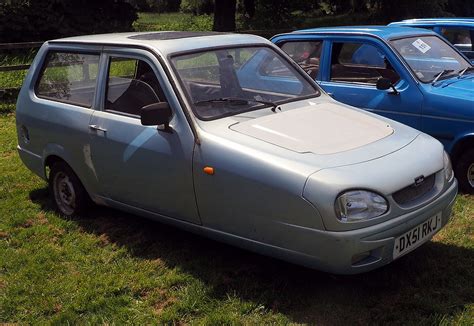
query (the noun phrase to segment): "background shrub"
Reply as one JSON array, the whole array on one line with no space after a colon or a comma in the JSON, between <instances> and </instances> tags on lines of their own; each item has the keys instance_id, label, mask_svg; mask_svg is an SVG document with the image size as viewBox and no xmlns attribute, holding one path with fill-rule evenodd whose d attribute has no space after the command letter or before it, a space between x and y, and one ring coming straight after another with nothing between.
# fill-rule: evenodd
<instances>
[{"instance_id":1,"label":"background shrub","mask_svg":"<svg viewBox=\"0 0 474 326\"><path fill-rule=\"evenodd\" d=\"M34 1L15 1L0 4L0 42L12 42L44 40L66 36L112 32L132 31L132 24L137 18L136 9L122 0L77 0L73 1L63 0L36 0Z\"/></svg>"}]
</instances>

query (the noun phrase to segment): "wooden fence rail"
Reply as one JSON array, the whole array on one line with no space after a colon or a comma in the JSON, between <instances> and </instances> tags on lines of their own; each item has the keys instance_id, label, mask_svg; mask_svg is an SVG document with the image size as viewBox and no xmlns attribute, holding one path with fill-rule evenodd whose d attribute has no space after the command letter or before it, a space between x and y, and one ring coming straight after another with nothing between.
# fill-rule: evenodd
<instances>
[{"instance_id":1,"label":"wooden fence rail","mask_svg":"<svg viewBox=\"0 0 474 326\"><path fill-rule=\"evenodd\" d=\"M3 50L22 49L28 49L39 48L45 42L25 42L21 43L0 43L0 51Z\"/></svg>"},{"instance_id":2,"label":"wooden fence rail","mask_svg":"<svg viewBox=\"0 0 474 326\"><path fill-rule=\"evenodd\" d=\"M20 49L35 49L40 47L44 42L24 42L22 43L0 43L0 53ZM0 102L6 102L15 100L19 92L19 88L5 87L4 85L0 85ZM17 64L15 65L8 65L0 66L0 73L4 72L15 71L28 70L31 64Z\"/></svg>"}]
</instances>

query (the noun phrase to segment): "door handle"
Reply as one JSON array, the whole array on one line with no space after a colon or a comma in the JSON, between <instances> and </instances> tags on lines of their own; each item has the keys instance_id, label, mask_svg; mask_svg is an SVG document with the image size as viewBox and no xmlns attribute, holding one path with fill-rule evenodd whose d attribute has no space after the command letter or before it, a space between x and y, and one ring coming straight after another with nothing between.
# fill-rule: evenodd
<instances>
[{"instance_id":1,"label":"door handle","mask_svg":"<svg viewBox=\"0 0 474 326\"><path fill-rule=\"evenodd\" d=\"M89 128L92 130L101 131L105 133L108 130L97 125L89 125Z\"/></svg>"}]
</instances>

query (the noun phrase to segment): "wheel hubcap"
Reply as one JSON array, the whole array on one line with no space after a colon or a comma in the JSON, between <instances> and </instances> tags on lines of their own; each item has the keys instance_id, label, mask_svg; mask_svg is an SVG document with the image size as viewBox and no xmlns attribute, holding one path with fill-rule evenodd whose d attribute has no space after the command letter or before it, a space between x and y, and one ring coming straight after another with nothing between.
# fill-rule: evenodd
<instances>
[{"instance_id":1,"label":"wheel hubcap","mask_svg":"<svg viewBox=\"0 0 474 326\"><path fill-rule=\"evenodd\" d=\"M468 167L467 174L467 178L470 185L470 186L474 188L474 163L473 163Z\"/></svg>"},{"instance_id":2,"label":"wheel hubcap","mask_svg":"<svg viewBox=\"0 0 474 326\"><path fill-rule=\"evenodd\" d=\"M74 188L72 183L69 178L66 174L62 172L58 172L55 176L53 186L54 184L54 194L56 203L59 209L62 213L66 215L70 215L74 212L75 206L75 202L76 198Z\"/></svg>"}]
</instances>

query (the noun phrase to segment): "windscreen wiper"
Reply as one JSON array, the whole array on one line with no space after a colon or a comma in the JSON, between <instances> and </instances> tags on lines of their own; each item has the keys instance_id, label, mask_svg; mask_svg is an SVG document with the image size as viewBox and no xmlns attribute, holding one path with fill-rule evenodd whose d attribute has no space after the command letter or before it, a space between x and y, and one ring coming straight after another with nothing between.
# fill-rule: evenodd
<instances>
[{"instance_id":1,"label":"windscreen wiper","mask_svg":"<svg viewBox=\"0 0 474 326\"><path fill-rule=\"evenodd\" d=\"M199 101L194 103L194 105L201 105L207 103L208 103L231 102L232 104L237 105L246 105L250 103L248 102L260 103L271 107L272 112L276 112L277 109L281 111L281 109L276 103L269 101L250 99L234 97L220 97L222 98L217 98Z\"/></svg>"},{"instance_id":2,"label":"windscreen wiper","mask_svg":"<svg viewBox=\"0 0 474 326\"><path fill-rule=\"evenodd\" d=\"M452 69L445 69L443 70L437 74L435 78L433 79L432 84L435 84L439 79L441 77L446 74L455 71Z\"/></svg>"},{"instance_id":3,"label":"windscreen wiper","mask_svg":"<svg viewBox=\"0 0 474 326\"><path fill-rule=\"evenodd\" d=\"M463 76L465 72L472 71L474 70L474 67L470 66L472 67L467 67L459 71L458 78L462 77Z\"/></svg>"}]
</instances>

